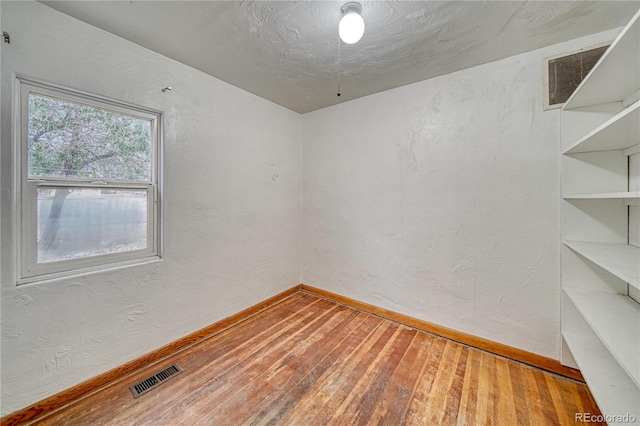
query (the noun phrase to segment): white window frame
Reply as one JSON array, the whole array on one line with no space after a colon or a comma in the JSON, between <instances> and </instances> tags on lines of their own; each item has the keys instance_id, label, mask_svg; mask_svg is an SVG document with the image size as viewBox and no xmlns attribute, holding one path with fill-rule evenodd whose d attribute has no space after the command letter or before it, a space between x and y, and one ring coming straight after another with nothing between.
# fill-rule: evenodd
<instances>
[{"instance_id":1,"label":"white window frame","mask_svg":"<svg viewBox=\"0 0 640 426\"><path fill-rule=\"evenodd\" d=\"M14 199L16 263L16 284L23 284L84 274L131 265L146 263L159 260L161 255L161 223L162 121L162 112L83 92L22 76L16 75L14 79L14 171ZM57 178L41 177L28 179L28 117L29 97L31 93L38 94L84 105L100 108L150 121L152 141L151 156L151 180L142 182L78 178ZM37 264L37 189L64 188L108 189L120 190L124 189L144 191L147 193L147 245L145 249Z\"/></svg>"}]
</instances>

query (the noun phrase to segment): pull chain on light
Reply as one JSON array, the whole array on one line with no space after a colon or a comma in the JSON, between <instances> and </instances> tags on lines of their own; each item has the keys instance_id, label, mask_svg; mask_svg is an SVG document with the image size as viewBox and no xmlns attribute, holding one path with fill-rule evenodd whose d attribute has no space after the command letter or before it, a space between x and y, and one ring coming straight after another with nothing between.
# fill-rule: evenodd
<instances>
[{"instance_id":1,"label":"pull chain on light","mask_svg":"<svg viewBox=\"0 0 640 426\"><path fill-rule=\"evenodd\" d=\"M362 37L364 33L365 27L364 21L361 15L362 9L361 5L356 2L350 2L343 5L341 9L342 16L339 23L338 33L339 37L338 44L338 55L337 78L337 97L341 96L340 82L341 76L341 44L340 40L347 44L353 44L359 41Z\"/></svg>"},{"instance_id":2,"label":"pull chain on light","mask_svg":"<svg viewBox=\"0 0 640 426\"><path fill-rule=\"evenodd\" d=\"M341 48L340 43L341 45L340 39L338 39L338 59L337 80L337 87L338 85L337 92L337 96L341 96L340 84L341 70Z\"/></svg>"}]
</instances>

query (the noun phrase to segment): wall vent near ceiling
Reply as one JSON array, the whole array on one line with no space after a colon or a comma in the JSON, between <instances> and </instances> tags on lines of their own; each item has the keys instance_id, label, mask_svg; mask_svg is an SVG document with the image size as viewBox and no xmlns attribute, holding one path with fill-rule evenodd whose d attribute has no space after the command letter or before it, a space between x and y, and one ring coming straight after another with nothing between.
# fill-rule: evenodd
<instances>
[{"instance_id":1,"label":"wall vent near ceiling","mask_svg":"<svg viewBox=\"0 0 640 426\"><path fill-rule=\"evenodd\" d=\"M545 67L544 73L545 81L545 109L561 108L604 53L609 45L604 44L570 53L548 58L544 61Z\"/></svg>"},{"instance_id":2,"label":"wall vent near ceiling","mask_svg":"<svg viewBox=\"0 0 640 426\"><path fill-rule=\"evenodd\" d=\"M137 398L142 395L148 392L158 386L165 381L174 376L182 371L178 365L174 364L165 369L133 385L129 388L135 398Z\"/></svg>"}]
</instances>

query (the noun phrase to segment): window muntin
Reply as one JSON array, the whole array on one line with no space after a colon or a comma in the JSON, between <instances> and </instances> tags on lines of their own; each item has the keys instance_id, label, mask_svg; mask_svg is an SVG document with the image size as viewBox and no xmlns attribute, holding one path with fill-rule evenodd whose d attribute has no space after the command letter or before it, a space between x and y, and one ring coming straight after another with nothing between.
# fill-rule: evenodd
<instances>
[{"instance_id":1,"label":"window muntin","mask_svg":"<svg viewBox=\"0 0 640 426\"><path fill-rule=\"evenodd\" d=\"M18 284L150 260L159 256L159 193L160 112L150 110L25 79L18 78L20 98L20 125L17 150L20 167L18 182L18 219L19 225Z\"/></svg>"}]
</instances>

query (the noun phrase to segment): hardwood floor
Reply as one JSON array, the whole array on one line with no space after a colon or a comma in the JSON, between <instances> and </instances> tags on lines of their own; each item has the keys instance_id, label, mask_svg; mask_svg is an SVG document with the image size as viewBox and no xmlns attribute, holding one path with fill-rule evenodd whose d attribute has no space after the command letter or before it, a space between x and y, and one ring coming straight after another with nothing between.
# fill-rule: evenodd
<instances>
[{"instance_id":1,"label":"hardwood floor","mask_svg":"<svg viewBox=\"0 0 640 426\"><path fill-rule=\"evenodd\" d=\"M444 339L304 293L298 293L281 303L154 366L144 369L37 422L42 425L173 425L179 424L204 425L356 425L540 425L575 424L575 413L600 413L587 387L581 383ZM127 387L176 362L184 371L141 397L134 399Z\"/></svg>"}]
</instances>

